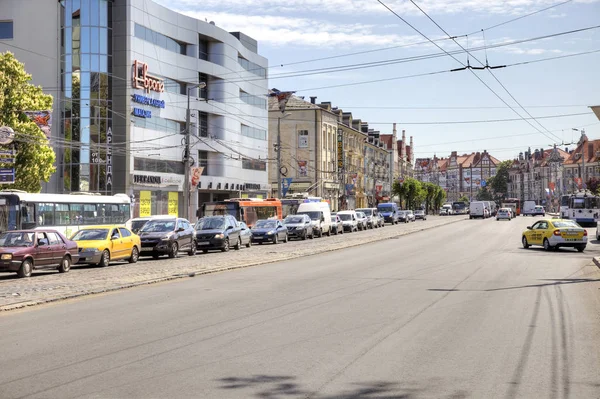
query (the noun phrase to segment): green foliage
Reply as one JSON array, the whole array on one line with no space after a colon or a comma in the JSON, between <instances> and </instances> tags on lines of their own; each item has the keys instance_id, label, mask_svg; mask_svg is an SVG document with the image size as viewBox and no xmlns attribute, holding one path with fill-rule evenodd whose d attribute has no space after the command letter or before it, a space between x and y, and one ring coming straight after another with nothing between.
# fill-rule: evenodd
<instances>
[{"instance_id":1,"label":"green foliage","mask_svg":"<svg viewBox=\"0 0 600 399\"><path fill-rule=\"evenodd\" d=\"M400 200L400 206L404 209L418 209L424 204L427 211L430 211L441 207L446 197L446 192L440 187L432 183L424 183L412 178L406 178L402 184L394 182L392 189L393 195L397 196Z\"/></svg>"},{"instance_id":2,"label":"green foliage","mask_svg":"<svg viewBox=\"0 0 600 399\"><path fill-rule=\"evenodd\" d=\"M506 198L507 192L507 188L509 177L509 170L512 164L512 160L508 160L500 163L497 167L496 171L496 175L488 180L487 184L495 194L498 199L502 199Z\"/></svg>"},{"instance_id":3,"label":"green foliage","mask_svg":"<svg viewBox=\"0 0 600 399\"><path fill-rule=\"evenodd\" d=\"M25 72L24 65L16 59L11 52L0 53L0 126L10 126L15 132L14 147L17 151L15 162L16 176L15 184L0 184L0 189L17 189L30 192L39 192L41 188L41 181L47 182L56 169L54 165L56 157L45 135L22 111L27 110L52 110L53 97L43 93L41 87L30 84L31 76ZM13 167L10 165L4 165L1 167Z\"/></svg>"},{"instance_id":4,"label":"green foliage","mask_svg":"<svg viewBox=\"0 0 600 399\"><path fill-rule=\"evenodd\" d=\"M490 191L487 186L479 189L477 193L476 198L478 201L491 201L495 200L493 195Z\"/></svg>"},{"instance_id":5,"label":"green foliage","mask_svg":"<svg viewBox=\"0 0 600 399\"><path fill-rule=\"evenodd\" d=\"M434 210L437 210L441 208L446 199L446 191L440 187L436 185L436 192L434 200Z\"/></svg>"},{"instance_id":6,"label":"green foliage","mask_svg":"<svg viewBox=\"0 0 600 399\"><path fill-rule=\"evenodd\" d=\"M457 200L460 202L464 202L468 204L466 205L468 205L470 201L468 197L465 195L464 195Z\"/></svg>"}]
</instances>

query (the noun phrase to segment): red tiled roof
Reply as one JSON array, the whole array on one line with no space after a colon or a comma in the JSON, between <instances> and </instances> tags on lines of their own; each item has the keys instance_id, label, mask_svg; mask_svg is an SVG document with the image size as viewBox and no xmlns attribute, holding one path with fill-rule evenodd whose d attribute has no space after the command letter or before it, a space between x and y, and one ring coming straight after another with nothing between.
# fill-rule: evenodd
<instances>
[{"instance_id":1,"label":"red tiled roof","mask_svg":"<svg viewBox=\"0 0 600 399\"><path fill-rule=\"evenodd\" d=\"M386 147L386 149L391 150L393 147L393 135L391 134L380 134L380 142L384 143Z\"/></svg>"},{"instance_id":2,"label":"red tiled roof","mask_svg":"<svg viewBox=\"0 0 600 399\"><path fill-rule=\"evenodd\" d=\"M598 162L600 159L599 153L600 149L600 140L596 140L590 141L586 140L585 142L577 146L575 150L570 154L564 164L568 165L571 164L581 164L583 156L579 156L576 154L581 154L583 150L585 156L585 162L590 163L594 162ZM583 145L585 148L583 149Z\"/></svg>"}]
</instances>

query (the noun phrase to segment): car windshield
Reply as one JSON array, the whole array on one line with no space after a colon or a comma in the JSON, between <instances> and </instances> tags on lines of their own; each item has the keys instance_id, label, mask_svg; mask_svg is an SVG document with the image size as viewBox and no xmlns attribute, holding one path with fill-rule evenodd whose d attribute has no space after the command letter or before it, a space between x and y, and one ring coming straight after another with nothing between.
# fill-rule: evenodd
<instances>
[{"instance_id":1,"label":"car windshield","mask_svg":"<svg viewBox=\"0 0 600 399\"><path fill-rule=\"evenodd\" d=\"M372 216L373 214L373 210L371 209L360 209L356 210L359 211L363 213L367 216Z\"/></svg>"},{"instance_id":2,"label":"car windshield","mask_svg":"<svg viewBox=\"0 0 600 399\"><path fill-rule=\"evenodd\" d=\"M415 211L415 214L424 214L424 211L422 210L419 210Z\"/></svg>"},{"instance_id":3,"label":"car windshield","mask_svg":"<svg viewBox=\"0 0 600 399\"><path fill-rule=\"evenodd\" d=\"M222 217L206 217L208 218L203 218L199 220L196 224L195 229L198 230L222 230L225 226L225 219Z\"/></svg>"},{"instance_id":4,"label":"car windshield","mask_svg":"<svg viewBox=\"0 0 600 399\"><path fill-rule=\"evenodd\" d=\"M276 227L277 223L273 221L265 220L260 220L255 223L254 228L261 229L272 229Z\"/></svg>"},{"instance_id":5,"label":"car windshield","mask_svg":"<svg viewBox=\"0 0 600 399\"><path fill-rule=\"evenodd\" d=\"M0 246L5 247L26 247L33 246L33 232L6 232L1 234L0 235Z\"/></svg>"},{"instance_id":6,"label":"car windshield","mask_svg":"<svg viewBox=\"0 0 600 399\"><path fill-rule=\"evenodd\" d=\"M131 222L131 228L133 231L137 231L141 229L148 221L149 220L136 220Z\"/></svg>"},{"instance_id":7,"label":"car windshield","mask_svg":"<svg viewBox=\"0 0 600 399\"><path fill-rule=\"evenodd\" d=\"M402 216L406 214L406 211L399 211L398 214Z\"/></svg>"},{"instance_id":8,"label":"car windshield","mask_svg":"<svg viewBox=\"0 0 600 399\"><path fill-rule=\"evenodd\" d=\"M290 224L293 223L301 223L305 220L303 219L305 218L297 216L293 216L291 217L286 217L284 221L284 223Z\"/></svg>"},{"instance_id":9,"label":"car windshield","mask_svg":"<svg viewBox=\"0 0 600 399\"><path fill-rule=\"evenodd\" d=\"M376 208L380 211L386 212L390 212L394 209L393 208L391 204L383 204L381 205L380 205Z\"/></svg>"},{"instance_id":10,"label":"car windshield","mask_svg":"<svg viewBox=\"0 0 600 399\"><path fill-rule=\"evenodd\" d=\"M317 211L306 211L308 212L303 212L299 214L304 214L308 215L311 219L312 220L319 220L321 216L321 212Z\"/></svg>"},{"instance_id":11,"label":"car windshield","mask_svg":"<svg viewBox=\"0 0 600 399\"><path fill-rule=\"evenodd\" d=\"M143 232L165 232L174 231L176 223L175 219L171 220L152 220L148 221L140 231Z\"/></svg>"},{"instance_id":12,"label":"car windshield","mask_svg":"<svg viewBox=\"0 0 600 399\"><path fill-rule=\"evenodd\" d=\"M71 239L75 241L83 241L104 240L107 238L109 230L107 229L84 229L79 231L75 233Z\"/></svg>"},{"instance_id":13,"label":"car windshield","mask_svg":"<svg viewBox=\"0 0 600 399\"><path fill-rule=\"evenodd\" d=\"M580 228L580 226L576 223L572 221L556 221L551 223L557 228Z\"/></svg>"},{"instance_id":14,"label":"car windshield","mask_svg":"<svg viewBox=\"0 0 600 399\"><path fill-rule=\"evenodd\" d=\"M339 218L343 221L348 221L352 220L352 216L349 214L338 214Z\"/></svg>"}]
</instances>

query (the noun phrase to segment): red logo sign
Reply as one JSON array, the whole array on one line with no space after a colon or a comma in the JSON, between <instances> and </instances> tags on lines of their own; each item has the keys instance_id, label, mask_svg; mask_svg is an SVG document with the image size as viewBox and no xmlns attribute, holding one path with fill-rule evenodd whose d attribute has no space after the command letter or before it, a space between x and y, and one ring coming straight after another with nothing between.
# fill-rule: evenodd
<instances>
[{"instance_id":1,"label":"red logo sign","mask_svg":"<svg viewBox=\"0 0 600 399\"><path fill-rule=\"evenodd\" d=\"M147 73L148 68L148 64L135 60L133 67L133 87L137 89L144 89L148 94L150 90L161 93L164 92L164 84L163 80L157 77L151 75Z\"/></svg>"}]
</instances>

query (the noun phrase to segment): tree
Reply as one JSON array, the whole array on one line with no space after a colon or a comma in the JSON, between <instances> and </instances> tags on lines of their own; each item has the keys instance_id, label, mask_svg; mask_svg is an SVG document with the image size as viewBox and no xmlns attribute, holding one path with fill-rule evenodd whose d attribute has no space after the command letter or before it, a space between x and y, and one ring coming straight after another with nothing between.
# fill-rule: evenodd
<instances>
[{"instance_id":1,"label":"tree","mask_svg":"<svg viewBox=\"0 0 600 399\"><path fill-rule=\"evenodd\" d=\"M599 194L600 188L600 179L599 179L595 177L590 177L586 182L586 186L588 190L597 195Z\"/></svg>"},{"instance_id":2,"label":"tree","mask_svg":"<svg viewBox=\"0 0 600 399\"><path fill-rule=\"evenodd\" d=\"M488 185L495 194L496 197L500 200L506 198L507 194L507 189L509 177L509 170L513 164L511 160L501 162L496 169L496 175L488 180Z\"/></svg>"},{"instance_id":3,"label":"tree","mask_svg":"<svg viewBox=\"0 0 600 399\"><path fill-rule=\"evenodd\" d=\"M406 187L406 209L413 209L420 205L424 196L424 191L422 187L422 183L414 178L408 178L403 182Z\"/></svg>"},{"instance_id":4,"label":"tree","mask_svg":"<svg viewBox=\"0 0 600 399\"><path fill-rule=\"evenodd\" d=\"M469 204L469 198L465 195L464 195L457 200L460 202L466 202L464 203Z\"/></svg>"},{"instance_id":5,"label":"tree","mask_svg":"<svg viewBox=\"0 0 600 399\"><path fill-rule=\"evenodd\" d=\"M400 204L400 207L402 207L403 201L406 199L407 195L407 186L403 183L399 183L398 181L394 181L392 188L392 191L393 195L398 196Z\"/></svg>"},{"instance_id":6,"label":"tree","mask_svg":"<svg viewBox=\"0 0 600 399\"><path fill-rule=\"evenodd\" d=\"M426 211L428 212L433 209L434 202L437 191L439 187L432 183L428 182L424 183L423 184L423 185L425 193L425 197Z\"/></svg>"},{"instance_id":7,"label":"tree","mask_svg":"<svg viewBox=\"0 0 600 399\"><path fill-rule=\"evenodd\" d=\"M477 193L476 198L479 201L493 201L494 199L492 194L488 188L487 186L480 188Z\"/></svg>"},{"instance_id":8,"label":"tree","mask_svg":"<svg viewBox=\"0 0 600 399\"><path fill-rule=\"evenodd\" d=\"M51 110L53 100L52 96L44 94L41 87L30 84L31 75L27 74L22 63L17 60L11 52L0 53L0 126L10 126L15 132L15 137L12 145L17 152L14 165L5 164L1 167L8 168L15 166L15 184L0 184L1 189L11 188L31 192L41 192L41 181L47 182L56 169L54 165L56 157L45 135L37 125L28 118L22 111L27 110ZM7 145L3 150L10 149Z\"/></svg>"},{"instance_id":9,"label":"tree","mask_svg":"<svg viewBox=\"0 0 600 399\"><path fill-rule=\"evenodd\" d=\"M441 208L446 198L446 191L440 187L436 185L436 191L434 199L434 209L436 210Z\"/></svg>"}]
</instances>

